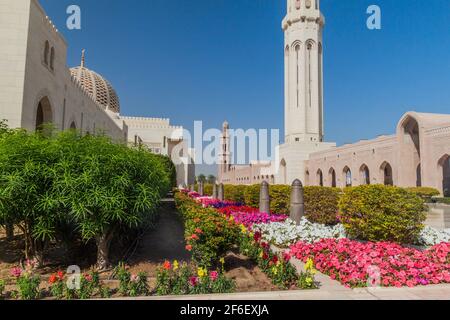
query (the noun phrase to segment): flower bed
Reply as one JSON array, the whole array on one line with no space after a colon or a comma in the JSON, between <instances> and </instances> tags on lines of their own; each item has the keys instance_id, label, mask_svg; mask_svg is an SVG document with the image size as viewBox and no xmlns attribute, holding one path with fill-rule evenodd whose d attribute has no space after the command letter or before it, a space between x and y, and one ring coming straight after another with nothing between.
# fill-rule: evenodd
<instances>
[{"instance_id":1,"label":"flower bed","mask_svg":"<svg viewBox=\"0 0 450 320\"><path fill-rule=\"evenodd\" d=\"M264 240L280 247L288 247L296 242L301 241L309 243L313 243L325 238L345 238L345 231L343 225L329 226L309 222L306 218L303 218L298 226L297 226L295 222L289 219L283 222L278 222L267 224L257 224L253 225L252 229L261 233Z\"/></svg>"},{"instance_id":2,"label":"flower bed","mask_svg":"<svg viewBox=\"0 0 450 320\"><path fill-rule=\"evenodd\" d=\"M424 251L403 247L397 244L382 242L375 243L369 242L363 243L346 239L325 239L313 244L301 242L291 246L290 254L303 261L313 260L316 268L321 272L349 287L365 287L369 284L390 287L414 286L443 283L450 283L450 243L442 243Z\"/></svg>"},{"instance_id":3,"label":"flower bed","mask_svg":"<svg viewBox=\"0 0 450 320\"><path fill-rule=\"evenodd\" d=\"M188 243L187 249L195 253L203 258L203 265L210 266L214 265L213 261L207 259L222 257L225 252L223 250L219 253L214 248L210 247L210 254L205 255L204 246L198 245L202 238L204 230L199 224L204 223L204 219L210 219L211 215L220 220L217 215L228 223L221 223L232 229L232 225L240 230L240 234L234 239L236 244L239 246L241 253L253 259L261 269L272 281L277 286L284 289L294 287L309 289L317 287L314 278L314 270L310 269L305 272L298 275L296 269L290 264L290 255L283 255L275 254L271 251L269 242L263 241L259 232L253 233L250 228L256 223L258 224L284 222L288 216L280 215L273 215L259 212L257 209L231 202L208 202L213 199L206 197L200 197L194 193L181 192L175 195L178 208L185 218L186 224L187 236L191 233L192 225L190 226L191 219L197 228L192 235L187 237ZM223 228L216 226L214 235L211 236L209 242L214 243L223 238ZM210 207L205 207L209 204Z\"/></svg>"}]
</instances>

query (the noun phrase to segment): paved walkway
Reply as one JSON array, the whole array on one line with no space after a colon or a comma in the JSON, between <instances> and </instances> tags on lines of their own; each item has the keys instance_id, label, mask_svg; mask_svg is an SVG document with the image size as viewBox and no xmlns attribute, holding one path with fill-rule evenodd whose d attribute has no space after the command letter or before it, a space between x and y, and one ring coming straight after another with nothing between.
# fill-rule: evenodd
<instances>
[{"instance_id":1,"label":"paved walkway","mask_svg":"<svg viewBox=\"0 0 450 320\"><path fill-rule=\"evenodd\" d=\"M182 261L190 261L190 255L185 249L184 228L183 223L175 208L175 205L173 199L164 199L161 208L160 217L156 228L145 235L140 244L136 256L131 259L133 263L145 262L150 261L154 263L161 263L167 260L171 261L175 260Z\"/></svg>"}]
</instances>

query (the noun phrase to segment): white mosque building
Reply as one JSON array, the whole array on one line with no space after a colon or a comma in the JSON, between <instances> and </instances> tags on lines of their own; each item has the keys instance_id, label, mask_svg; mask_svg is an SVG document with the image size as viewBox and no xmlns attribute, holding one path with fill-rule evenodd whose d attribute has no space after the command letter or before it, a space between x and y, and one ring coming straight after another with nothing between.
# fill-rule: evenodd
<instances>
[{"instance_id":1,"label":"white mosque building","mask_svg":"<svg viewBox=\"0 0 450 320\"><path fill-rule=\"evenodd\" d=\"M132 117L122 116L119 97L111 84L102 76L87 68L83 50L80 66L69 69L67 65L67 42L51 21L37 0L1 0L0 5L0 82L0 119L5 119L10 128L24 128L30 131L38 129L42 124L51 123L60 130L77 129L83 134L103 132L116 141L145 145L151 152L171 156L177 168L177 184L193 184L195 175L195 167L193 163L193 150L188 147L183 135L183 128L171 125L169 119Z\"/></svg>"},{"instance_id":2,"label":"white mosque building","mask_svg":"<svg viewBox=\"0 0 450 320\"><path fill-rule=\"evenodd\" d=\"M224 122L218 165L218 181L227 184L251 184L265 182L280 184L290 184L296 179L300 179L304 185L318 185L334 187L341 187L368 184L382 184L406 187L424 186L433 187L441 191L442 195L450 196L450 114L434 114L414 112L408 112L399 121L395 134L337 147L335 143L324 142L323 64L323 44L322 37L325 19L320 10L320 0L287 0L287 14L281 25L285 35L284 53L285 77L285 142L276 148L276 159L271 162L254 161L249 165L239 166L231 164L232 152L230 145L229 123Z\"/></svg>"}]
</instances>

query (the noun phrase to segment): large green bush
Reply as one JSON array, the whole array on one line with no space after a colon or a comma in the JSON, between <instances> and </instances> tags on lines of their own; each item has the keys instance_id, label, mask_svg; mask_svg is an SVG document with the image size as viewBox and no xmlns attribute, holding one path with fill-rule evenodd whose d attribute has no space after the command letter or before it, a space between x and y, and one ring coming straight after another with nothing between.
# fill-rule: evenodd
<instances>
[{"instance_id":1,"label":"large green bush","mask_svg":"<svg viewBox=\"0 0 450 320\"><path fill-rule=\"evenodd\" d=\"M245 201L244 193L247 186L243 185L224 185L224 195L225 199L236 202L240 203L244 203Z\"/></svg>"},{"instance_id":2,"label":"large green bush","mask_svg":"<svg viewBox=\"0 0 450 320\"><path fill-rule=\"evenodd\" d=\"M402 188L379 185L369 185L350 188L346 188L339 204L341 218L346 230L350 237L362 240L375 241L392 241L400 243L415 243L423 227L423 223L426 217L424 204L422 199L416 195Z\"/></svg>"},{"instance_id":3,"label":"large green bush","mask_svg":"<svg viewBox=\"0 0 450 320\"><path fill-rule=\"evenodd\" d=\"M153 215L160 200L170 189L173 170L167 160L143 150L129 148L124 144L112 143L107 137L90 135L82 137L75 132L65 132L48 136L39 133L29 134L21 130L16 130L0 135L0 220L13 222L25 235L25 256L34 255L41 261L44 247L50 240L57 240L57 235L66 234L68 226L72 232L78 231L80 239L85 241L94 240L98 246L97 263L101 270L108 265L109 247L111 240L126 228L137 228Z\"/></svg>"},{"instance_id":4,"label":"large green bush","mask_svg":"<svg viewBox=\"0 0 450 320\"><path fill-rule=\"evenodd\" d=\"M304 187L305 216L308 220L315 223L330 225L336 225L339 221L338 215L339 207L339 202L341 190L336 188L315 186Z\"/></svg>"},{"instance_id":5,"label":"large green bush","mask_svg":"<svg viewBox=\"0 0 450 320\"><path fill-rule=\"evenodd\" d=\"M417 195L423 199L427 202L431 202L431 198L440 195L440 191L434 188L428 187L410 187L412 188L407 188L408 191L413 193Z\"/></svg>"}]
</instances>

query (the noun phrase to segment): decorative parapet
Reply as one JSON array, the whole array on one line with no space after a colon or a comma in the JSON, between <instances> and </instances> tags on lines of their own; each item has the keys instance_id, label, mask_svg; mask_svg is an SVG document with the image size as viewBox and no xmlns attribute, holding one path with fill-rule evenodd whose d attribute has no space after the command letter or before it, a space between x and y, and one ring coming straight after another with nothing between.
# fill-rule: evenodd
<instances>
[{"instance_id":1,"label":"decorative parapet","mask_svg":"<svg viewBox=\"0 0 450 320\"><path fill-rule=\"evenodd\" d=\"M428 135L432 135L449 134L450 132L450 126L446 126L444 127L438 127L425 130L425 133Z\"/></svg>"}]
</instances>

